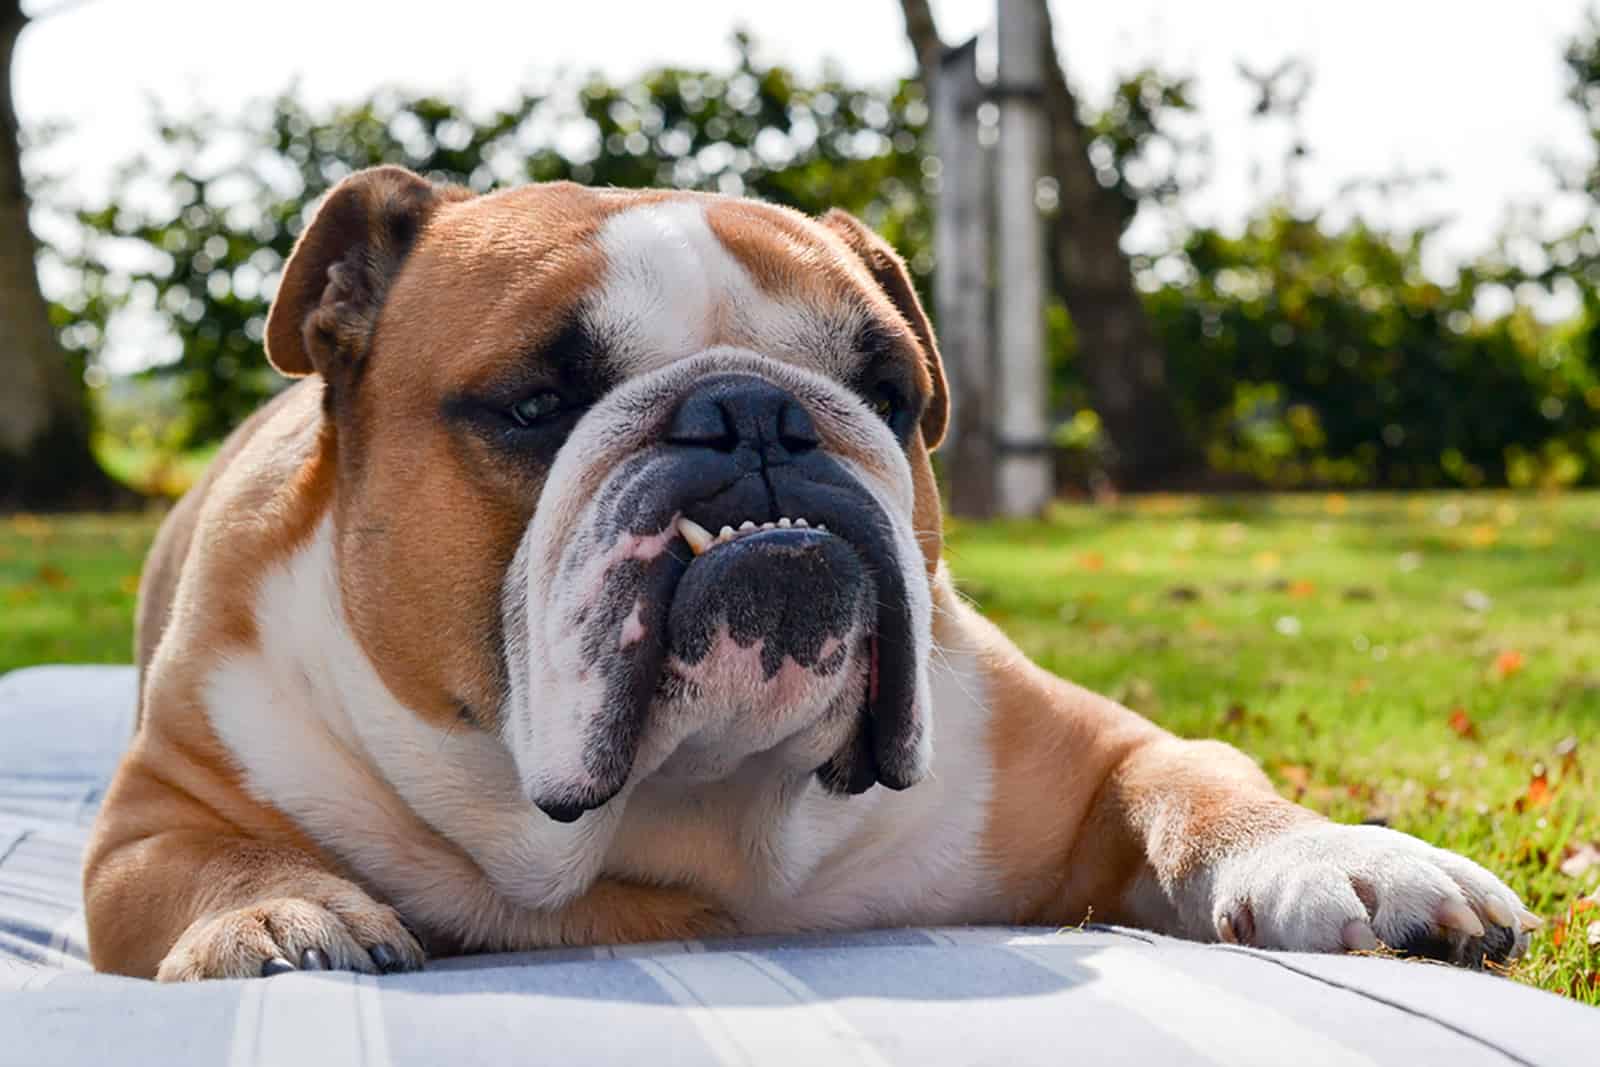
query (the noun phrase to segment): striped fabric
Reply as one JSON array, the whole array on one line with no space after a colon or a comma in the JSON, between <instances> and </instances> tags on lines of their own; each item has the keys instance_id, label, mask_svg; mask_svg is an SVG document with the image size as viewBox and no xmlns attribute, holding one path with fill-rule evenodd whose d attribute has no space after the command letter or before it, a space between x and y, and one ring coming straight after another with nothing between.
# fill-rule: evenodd
<instances>
[{"instance_id":1,"label":"striped fabric","mask_svg":"<svg viewBox=\"0 0 1600 1067\"><path fill-rule=\"evenodd\" d=\"M1600 1012L1505 980L1432 965L1194 945L1128 930L926 929L558 951L435 961L424 973L380 978L319 972L175 987L87 973L77 871L88 822L130 724L132 673L108 668L40 668L0 677L0 1065L205 1064L439 1065L495 1062L845 1065L1091 1063L1320 1065L1527 1064L1593 1067L1600 1059Z\"/></svg>"}]
</instances>

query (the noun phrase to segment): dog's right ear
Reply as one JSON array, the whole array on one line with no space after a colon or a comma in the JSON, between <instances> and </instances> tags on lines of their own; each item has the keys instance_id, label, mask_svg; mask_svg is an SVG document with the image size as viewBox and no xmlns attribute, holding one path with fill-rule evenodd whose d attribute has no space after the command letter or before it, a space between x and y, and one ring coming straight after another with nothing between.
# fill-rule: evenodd
<instances>
[{"instance_id":1,"label":"dog's right ear","mask_svg":"<svg viewBox=\"0 0 1600 1067\"><path fill-rule=\"evenodd\" d=\"M343 180L330 192L300 236L285 267L266 323L265 346L268 359L278 371L292 378L318 372L333 384L364 357L390 284L409 253L426 220L440 204L472 196L465 188L437 185L399 166L381 166L357 172Z\"/></svg>"}]
</instances>

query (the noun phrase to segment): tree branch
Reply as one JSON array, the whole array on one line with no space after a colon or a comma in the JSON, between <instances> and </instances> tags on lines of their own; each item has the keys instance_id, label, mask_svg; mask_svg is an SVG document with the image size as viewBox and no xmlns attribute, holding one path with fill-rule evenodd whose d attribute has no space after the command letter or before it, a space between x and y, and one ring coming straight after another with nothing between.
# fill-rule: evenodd
<instances>
[{"instance_id":1,"label":"tree branch","mask_svg":"<svg viewBox=\"0 0 1600 1067\"><path fill-rule=\"evenodd\" d=\"M907 36L916 54L920 75L925 94L931 97L941 58L946 47L940 35L928 0L901 0Z\"/></svg>"}]
</instances>

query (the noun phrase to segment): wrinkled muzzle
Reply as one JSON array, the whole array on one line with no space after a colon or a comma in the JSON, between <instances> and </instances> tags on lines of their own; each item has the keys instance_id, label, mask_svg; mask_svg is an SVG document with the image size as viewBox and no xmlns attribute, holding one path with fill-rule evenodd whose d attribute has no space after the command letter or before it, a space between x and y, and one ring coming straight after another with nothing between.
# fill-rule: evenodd
<instances>
[{"instance_id":1,"label":"wrinkled muzzle","mask_svg":"<svg viewBox=\"0 0 1600 1067\"><path fill-rule=\"evenodd\" d=\"M903 790L926 774L930 748L926 717L930 610L925 573L911 528L912 492L908 465L891 433L852 395L823 377L751 356L701 356L625 386L585 418L557 460L508 581L505 620L512 693L503 728L532 802L557 821L573 821L652 773L718 777L759 752L781 753L780 765L811 771L833 793L859 793L876 784Z\"/></svg>"}]
</instances>

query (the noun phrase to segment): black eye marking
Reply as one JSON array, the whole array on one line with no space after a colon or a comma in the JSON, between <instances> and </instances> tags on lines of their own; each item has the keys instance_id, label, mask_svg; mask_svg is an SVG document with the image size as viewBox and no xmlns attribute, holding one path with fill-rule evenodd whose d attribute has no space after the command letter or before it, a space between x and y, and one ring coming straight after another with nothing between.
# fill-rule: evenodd
<instances>
[{"instance_id":1,"label":"black eye marking","mask_svg":"<svg viewBox=\"0 0 1600 1067\"><path fill-rule=\"evenodd\" d=\"M876 414L893 428L895 424L895 417L903 405L899 390L892 382L882 381L877 384L870 398L871 405Z\"/></svg>"},{"instance_id":2,"label":"black eye marking","mask_svg":"<svg viewBox=\"0 0 1600 1067\"><path fill-rule=\"evenodd\" d=\"M909 347L901 334L874 318L867 321L859 329L855 338L855 348L862 356L861 366L850 386L886 424L902 444L906 443L921 416L921 410L926 402L913 377L916 363L921 357L919 349Z\"/></svg>"},{"instance_id":3,"label":"black eye marking","mask_svg":"<svg viewBox=\"0 0 1600 1067\"><path fill-rule=\"evenodd\" d=\"M508 412L511 419L520 427L529 428L560 413L564 405L561 395L554 390L547 389L538 391L511 406Z\"/></svg>"},{"instance_id":4,"label":"black eye marking","mask_svg":"<svg viewBox=\"0 0 1600 1067\"><path fill-rule=\"evenodd\" d=\"M581 308L571 312L558 330L517 362L500 381L445 398L443 415L468 429L498 449L523 461L530 458L549 459L560 449L583 414L614 385L614 372L602 347L587 326Z\"/></svg>"}]
</instances>

